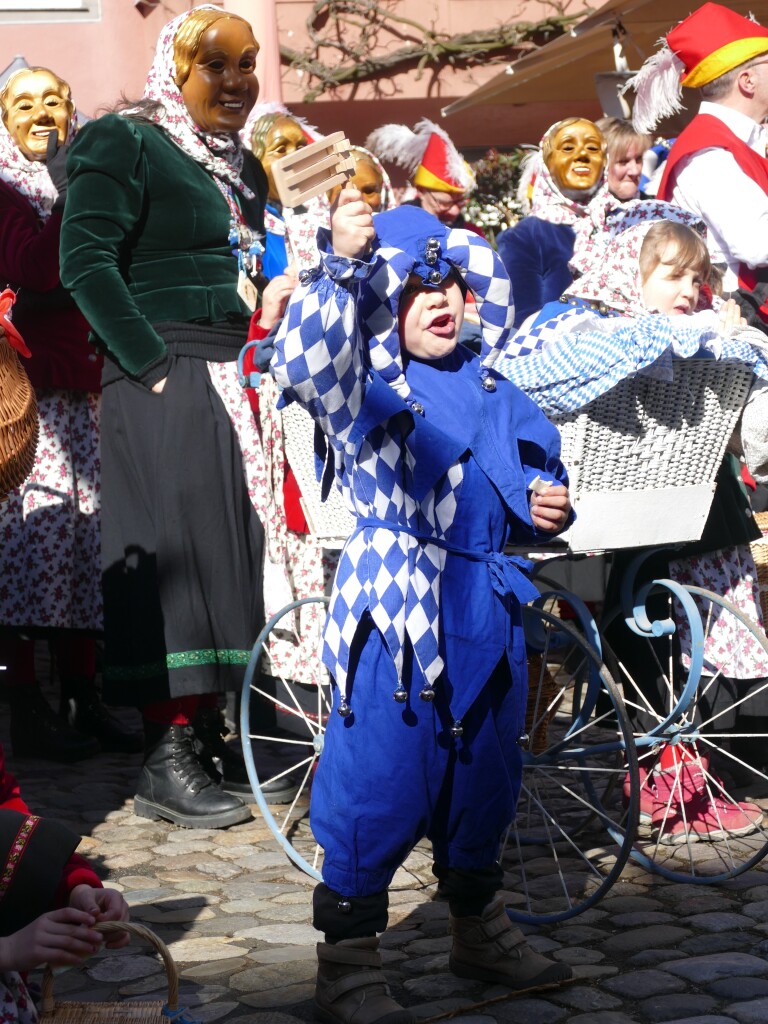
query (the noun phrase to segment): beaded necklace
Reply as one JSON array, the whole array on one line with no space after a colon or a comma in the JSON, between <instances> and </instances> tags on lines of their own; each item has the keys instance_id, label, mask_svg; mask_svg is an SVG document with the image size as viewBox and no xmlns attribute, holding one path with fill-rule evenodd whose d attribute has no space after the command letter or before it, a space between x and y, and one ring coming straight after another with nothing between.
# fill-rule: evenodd
<instances>
[{"instance_id":1,"label":"beaded necklace","mask_svg":"<svg viewBox=\"0 0 768 1024\"><path fill-rule=\"evenodd\" d=\"M239 272L252 280L256 279L261 272L264 247L257 232L250 228L243 215L232 186L224 183L219 178L214 177L216 184L224 197L230 211L230 225L228 239L233 255L237 258Z\"/></svg>"}]
</instances>

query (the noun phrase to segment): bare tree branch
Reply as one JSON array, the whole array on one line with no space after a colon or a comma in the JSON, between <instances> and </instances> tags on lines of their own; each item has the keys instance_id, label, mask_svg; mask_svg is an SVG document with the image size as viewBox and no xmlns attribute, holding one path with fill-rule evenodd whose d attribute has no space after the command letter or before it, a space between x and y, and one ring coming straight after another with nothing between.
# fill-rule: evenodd
<instances>
[{"instance_id":1,"label":"bare tree branch","mask_svg":"<svg viewBox=\"0 0 768 1024\"><path fill-rule=\"evenodd\" d=\"M309 76L309 87L303 98L307 103L344 85L373 82L379 87L382 79L391 80L397 74L415 70L417 81L429 66L437 76L443 68L464 68L513 59L540 46L563 33L578 17L566 12L574 0L551 0L552 14L538 22L524 21L504 23L466 33L449 35L397 13L391 0L316 0L306 23L310 44L303 52L281 45L281 62Z\"/></svg>"}]
</instances>

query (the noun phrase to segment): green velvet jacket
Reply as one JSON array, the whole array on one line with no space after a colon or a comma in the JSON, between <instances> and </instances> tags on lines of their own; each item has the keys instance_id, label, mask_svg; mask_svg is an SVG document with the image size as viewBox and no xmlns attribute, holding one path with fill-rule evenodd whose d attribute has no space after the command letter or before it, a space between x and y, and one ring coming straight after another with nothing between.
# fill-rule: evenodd
<instances>
[{"instance_id":1,"label":"green velvet jacket","mask_svg":"<svg viewBox=\"0 0 768 1024\"><path fill-rule=\"evenodd\" d=\"M204 324L246 323L249 312L237 294L237 264L229 245L230 211L226 201L210 174L179 149L157 125L109 114L86 125L74 141L67 162L69 184L61 233L61 278L93 329L94 338L123 370L149 387L166 375L168 363L167 347L153 325L171 321ZM238 197L247 223L263 233L263 213L267 190L266 176L258 161L248 152L242 177L257 197L251 201Z\"/></svg>"}]
</instances>

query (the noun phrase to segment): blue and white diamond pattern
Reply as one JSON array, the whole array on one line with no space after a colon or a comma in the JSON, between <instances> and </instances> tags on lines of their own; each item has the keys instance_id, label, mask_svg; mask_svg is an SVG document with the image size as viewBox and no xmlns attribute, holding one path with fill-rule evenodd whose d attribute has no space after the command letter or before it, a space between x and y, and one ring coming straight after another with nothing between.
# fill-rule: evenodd
<instances>
[{"instance_id":1,"label":"blue and white diamond pattern","mask_svg":"<svg viewBox=\"0 0 768 1024\"><path fill-rule=\"evenodd\" d=\"M361 444L352 443L349 426L362 404L367 375L363 354L364 344L355 323L355 287L346 280L336 284L321 274L297 289L279 333L273 369L287 400L299 400L322 426L332 445L336 480L351 511L360 519L381 519L393 524L394 530L362 524L349 539L341 555L324 635L324 659L346 697L350 650L358 623L367 610L382 634L400 678L406 635L412 644L420 668L429 684L434 683L444 666L439 650L440 576L447 552L395 527L399 524L411 531L444 539L453 522L464 472L460 462L453 465L418 506L408 491L413 478L413 458L395 420L373 428Z\"/></svg>"}]
</instances>

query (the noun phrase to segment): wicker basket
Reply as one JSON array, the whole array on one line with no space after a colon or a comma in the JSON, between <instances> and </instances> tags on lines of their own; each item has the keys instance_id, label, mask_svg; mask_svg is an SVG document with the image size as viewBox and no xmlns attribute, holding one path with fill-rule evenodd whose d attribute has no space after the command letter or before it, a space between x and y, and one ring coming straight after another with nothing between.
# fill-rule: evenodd
<instances>
[{"instance_id":1,"label":"wicker basket","mask_svg":"<svg viewBox=\"0 0 768 1024\"><path fill-rule=\"evenodd\" d=\"M673 379L667 382L642 373L626 379L575 414L556 420L562 436L562 459L569 471L571 492L578 517L567 538L572 551L590 551L699 540L714 494L714 479L753 380L751 368L738 360L672 359Z\"/></svg>"},{"instance_id":2,"label":"wicker basket","mask_svg":"<svg viewBox=\"0 0 768 1024\"><path fill-rule=\"evenodd\" d=\"M38 438L38 412L34 390L16 352L4 337L0 337L0 501L11 490L21 485L32 470Z\"/></svg>"},{"instance_id":3,"label":"wicker basket","mask_svg":"<svg viewBox=\"0 0 768 1024\"><path fill-rule=\"evenodd\" d=\"M107 1003L58 1002L54 1000L53 988L54 978L50 966L46 966L43 977L40 1024L168 1024L168 1018L161 1013L165 1004L172 1013L178 1010L178 990L179 986L178 971L167 947L152 931L142 925L126 922L103 922L95 925L96 930L103 931L125 930L133 935L144 939L155 948L162 958L166 970L168 985L168 999L166 1004L161 1000L139 1001L126 1001Z\"/></svg>"},{"instance_id":4,"label":"wicker basket","mask_svg":"<svg viewBox=\"0 0 768 1024\"><path fill-rule=\"evenodd\" d=\"M315 424L308 412L296 402L292 402L282 410L282 416L286 457L294 473L301 492L303 508L312 536L329 547L341 547L354 528L354 520L344 504L341 494L334 482L325 501L321 500L320 485L316 479L314 445Z\"/></svg>"}]
</instances>

